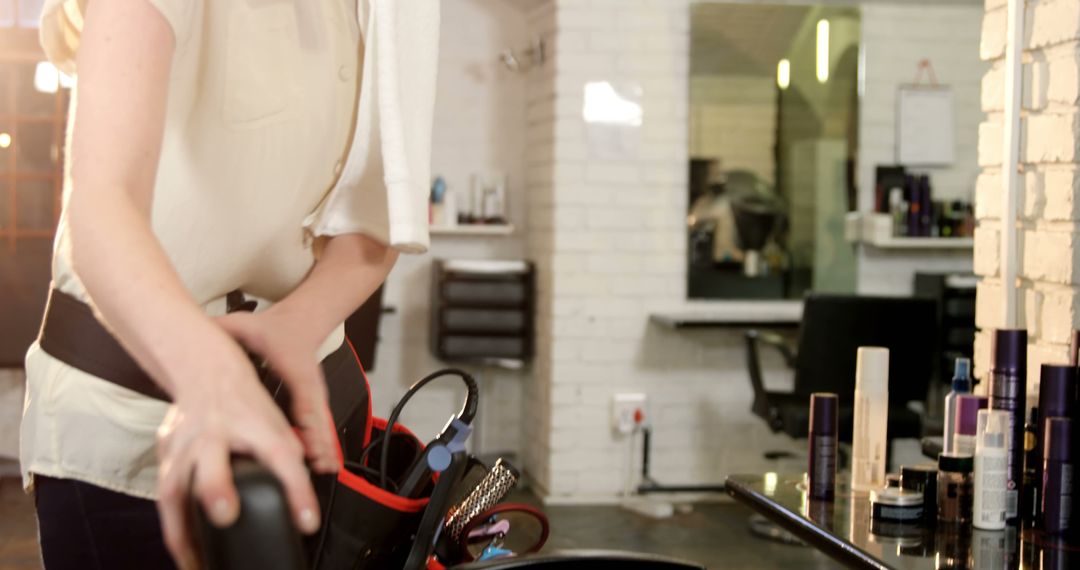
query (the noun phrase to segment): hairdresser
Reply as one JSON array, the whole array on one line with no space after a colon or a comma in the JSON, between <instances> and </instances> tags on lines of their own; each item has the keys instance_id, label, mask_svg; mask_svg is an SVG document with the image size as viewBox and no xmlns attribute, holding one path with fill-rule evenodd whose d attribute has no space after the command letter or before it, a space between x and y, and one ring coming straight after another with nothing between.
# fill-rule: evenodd
<instances>
[{"instance_id":1,"label":"hairdresser","mask_svg":"<svg viewBox=\"0 0 1080 570\"><path fill-rule=\"evenodd\" d=\"M193 492L216 525L227 526L239 515L229 465L230 453L252 454L283 482L296 525L310 534L321 519L308 472L334 472L339 466L320 361L344 351L342 323L384 280L401 252L427 250L427 192L438 29L437 0L46 0L41 22L41 42L51 62L78 78L69 117L62 214L55 243L52 290L41 335L26 355L27 395L21 432L21 461L25 488L35 494L44 562L47 570L196 567L185 506ZM246 351L267 362L291 396L290 421L274 403Z\"/></svg>"}]
</instances>

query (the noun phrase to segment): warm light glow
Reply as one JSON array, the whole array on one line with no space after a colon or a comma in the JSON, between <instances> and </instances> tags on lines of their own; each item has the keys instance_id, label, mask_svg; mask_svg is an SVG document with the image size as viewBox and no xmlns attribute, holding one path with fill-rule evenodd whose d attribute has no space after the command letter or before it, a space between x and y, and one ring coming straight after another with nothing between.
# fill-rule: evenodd
<instances>
[{"instance_id":1,"label":"warm light glow","mask_svg":"<svg viewBox=\"0 0 1080 570\"><path fill-rule=\"evenodd\" d=\"M780 89L787 89L790 85L790 61L787 59L782 59L778 62L777 69L777 83Z\"/></svg>"},{"instance_id":2,"label":"warm light glow","mask_svg":"<svg viewBox=\"0 0 1080 570\"><path fill-rule=\"evenodd\" d=\"M12 138L10 134L6 132L0 132L0 148L5 148L3 149L9 148L12 142Z\"/></svg>"},{"instance_id":3,"label":"warm light glow","mask_svg":"<svg viewBox=\"0 0 1080 570\"><path fill-rule=\"evenodd\" d=\"M43 93L56 93L59 88L59 73L55 66L48 62L42 61L37 64L34 76L34 86L37 91Z\"/></svg>"},{"instance_id":4,"label":"warm light glow","mask_svg":"<svg viewBox=\"0 0 1080 570\"><path fill-rule=\"evenodd\" d=\"M643 110L641 104L620 94L610 82L604 81L586 83L584 90L583 118L587 123L641 127L643 120Z\"/></svg>"},{"instance_id":5,"label":"warm light glow","mask_svg":"<svg viewBox=\"0 0 1080 570\"><path fill-rule=\"evenodd\" d=\"M34 82L35 89L42 93L56 93L59 88L71 88L74 83L74 79L70 76L61 72L51 63L46 61L42 61L37 64L35 69Z\"/></svg>"},{"instance_id":6,"label":"warm light glow","mask_svg":"<svg viewBox=\"0 0 1080 570\"><path fill-rule=\"evenodd\" d=\"M778 481L778 474L774 472L768 472L764 474L764 491L767 496L773 496L775 493Z\"/></svg>"},{"instance_id":7,"label":"warm light glow","mask_svg":"<svg viewBox=\"0 0 1080 570\"><path fill-rule=\"evenodd\" d=\"M830 60L829 49L829 45L830 25L828 20L822 18L817 25L816 64L816 74L819 82L824 83L829 79L829 64Z\"/></svg>"}]
</instances>

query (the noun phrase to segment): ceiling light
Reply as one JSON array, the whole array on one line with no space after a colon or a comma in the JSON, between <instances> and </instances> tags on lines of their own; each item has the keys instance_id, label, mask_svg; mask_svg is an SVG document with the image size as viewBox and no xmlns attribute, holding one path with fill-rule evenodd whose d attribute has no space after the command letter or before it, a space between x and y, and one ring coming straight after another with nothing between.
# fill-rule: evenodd
<instances>
[{"instance_id":1,"label":"ceiling light","mask_svg":"<svg viewBox=\"0 0 1080 570\"><path fill-rule=\"evenodd\" d=\"M818 20L817 26L816 63L816 72L817 78L820 83L825 83L829 77L829 65L830 61L829 48L830 25L827 19Z\"/></svg>"},{"instance_id":2,"label":"ceiling light","mask_svg":"<svg viewBox=\"0 0 1080 570\"><path fill-rule=\"evenodd\" d=\"M790 85L790 61L787 59L782 59L778 62L777 69L777 83L780 89L787 89Z\"/></svg>"}]
</instances>

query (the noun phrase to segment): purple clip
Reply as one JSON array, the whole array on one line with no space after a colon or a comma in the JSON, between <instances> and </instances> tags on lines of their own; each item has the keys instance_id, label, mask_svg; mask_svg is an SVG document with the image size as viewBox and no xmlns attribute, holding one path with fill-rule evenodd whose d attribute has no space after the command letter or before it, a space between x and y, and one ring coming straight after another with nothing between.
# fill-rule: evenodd
<instances>
[{"instance_id":1,"label":"purple clip","mask_svg":"<svg viewBox=\"0 0 1080 570\"><path fill-rule=\"evenodd\" d=\"M468 539L469 541L502 535L504 536L508 534L510 530L510 524L509 520L504 519L497 522L474 529L468 533Z\"/></svg>"}]
</instances>

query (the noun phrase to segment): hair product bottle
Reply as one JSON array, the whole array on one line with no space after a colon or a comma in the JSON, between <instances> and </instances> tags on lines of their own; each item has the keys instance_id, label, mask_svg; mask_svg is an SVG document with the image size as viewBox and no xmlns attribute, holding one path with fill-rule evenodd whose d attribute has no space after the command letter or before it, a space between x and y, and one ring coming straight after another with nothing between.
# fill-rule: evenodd
<instances>
[{"instance_id":1,"label":"hair product bottle","mask_svg":"<svg viewBox=\"0 0 1080 570\"><path fill-rule=\"evenodd\" d=\"M974 456L976 440L978 411L987 408L988 401L986 397L969 394L964 394L957 397L953 444L952 452Z\"/></svg>"},{"instance_id":2,"label":"hair product bottle","mask_svg":"<svg viewBox=\"0 0 1080 570\"><path fill-rule=\"evenodd\" d=\"M837 436L838 396L832 393L813 393L810 400L809 445L808 487L810 498L821 500L833 500L835 491L836 465L838 443Z\"/></svg>"},{"instance_id":3,"label":"hair product bottle","mask_svg":"<svg viewBox=\"0 0 1080 570\"><path fill-rule=\"evenodd\" d=\"M858 492L865 492L885 486L888 408L889 349L880 347L859 347L857 354L857 360L853 432L851 489Z\"/></svg>"},{"instance_id":4,"label":"hair product bottle","mask_svg":"<svg viewBox=\"0 0 1080 570\"><path fill-rule=\"evenodd\" d=\"M1068 418L1054 417L1047 417L1044 423L1046 442L1043 452L1044 461L1043 474L1042 512L1045 532L1049 534L1061 534L1068 531L1072 507L1073 474L1071 442L1072 421Z\"/></svg>"},{"instance_id":5,"label":"hair product bottle","mask_svg":"<svg viewBox=\"0 0 1080 570\"><path fill-rule=\"evenodd\" d=\"M952 388L945 398L945 413L943 435L943 450L954 451L953 442L955 423L956 400L958 395L971 393L970 360L966 358L956 358L954 366L954 375L952 379Z\"/></svg>"},{"instance_id":6,"label":"hair product bottle","mask_svg":"<svg viewBox=\"0 0 1080 570\"><path fill-rule=\"evenodd\" d=\"M1072 366L1045 364L1041 366L1038 406L1039 413L1042 418L1060 417L1073 419L1076 403L1077 369ZM1043 454L1046 444L1046 421L1035 421L1036 440L1032 456L1032 465L1035 488L1030 495L1037 505L1041 505L1040 494L1042 478ZM1041 507L1037 507L1036 521L1042 521Z\"/></svg>"},{"instance_id":7,"label":"hair product bottle","mask_svg":"<svg viewBox=\"0 0 1080 570\"><path fill-rule=\"evenodd\" d=\"M991 409L1009 412L1009 430L1006 436L1006 442L1008 451L1007 464L1006 522L1017 522L1019 513L1019 495L1023 477L1023 433L1026 408L1027 331L1017 329L1000 329L993 332L992 343L993 364L990 373L990 405Z\"/></svg>"},{"instance_id":8,"label":"hair product bottle","mask_svg":"<svg viewBox=\"0 0 1080 570\"><path fill-rule=\"evenodd\" d=\"M1005 528L1006 469L1007 463L1006 434L1008 430L1008 412L996 410L979 410L978 415L978 430L974 466L973 526L986 530L1001 530Z\"/></svg>"}]
</instances>

